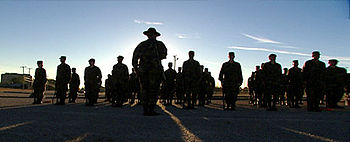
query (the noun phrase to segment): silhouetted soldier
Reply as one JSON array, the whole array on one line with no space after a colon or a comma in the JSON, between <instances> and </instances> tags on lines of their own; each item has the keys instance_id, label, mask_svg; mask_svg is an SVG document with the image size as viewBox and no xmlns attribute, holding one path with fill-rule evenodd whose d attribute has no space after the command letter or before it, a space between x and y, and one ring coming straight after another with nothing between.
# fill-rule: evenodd
<instances>
[{"instance_id":1,"label":"silhouetted soldier","mask_svg":"<svg viewBox=\"0 0 350 142\"><path fill-rule=\"evenodd\" d=\"M132 68L132 72L129 77L129 87L131 94L131 102L129 103L133 104L135 100L136 96L139 100L140 103L140 89L139 80L136 74L135 68Z\"/></svg>"},{"instance_id":2,"label":"silhouetted soldier","mask_svg":"<svg viewBox=\"0 0 350 142\"><path fill-rule=\"evenodd\" d=\"M326 70L325 63L319 60L321 54L317 51L313 51L312 54L313 59L311 60L306 61L302 70L303 74L303 79L305 80L306 84L306 91L305 89L307 96L307 110L309 111L313 111L317 112L320 111L319 106L320 101L320 97L322 94L325 88L324 76Z\"/></svg>"},{"instance_id":3,"label":"silhouetted soldier","mask_svg":"<svg viewBox=\"0 0 350 142\"><path fill-rule=\"evenodd\" d=\"M255 75L253 71L251 77L248 78L248 84L247 82L249 97L249 104L251 104L255 105L256 103L255 99L256 97L254 95L254 90L253 92L254 88L253 86L254 86L253 82L254 84L253 80L254 81L252 77L256 76Z\"/></svg>"},{"instance_id":4,"label":"silhouetted soldier","mask_svg":"<svg viewBox=\"0 0 350 142\"><path fill-rule=\"evenodd\" d=\"M43 94L45 90L45 86L47 81L46 71L43 67L43 61L37 61L37 65L38 67L35 71L35 79L33 84L34 94L34 100L33 104L40 104L42 103L43 95L45 94Z\"/></svg>"},{"instance_id":5,"label":"silhouetted soldier","mask_svg":"<svg viewBox=\"0 0 350 142\"><path fill-rule=\"evenodd\" d=\"M289 85L287 76L288 68L283 68L283 74L281 76L280 87L279 91L280 89L279 96L279 103L281 106L285 105L286 102L284 101L286 101L285 98L286 93L289 87Z\"/></svg>"},{"instance_id":6,"label":"silhouetted soldier","mask_svg":"<svg viewBox=\"0 0 350 142\"><path fill-rule=\"evenodd\" d=\"M184 100L185 89L184 86L184 80L182 72L182 67L178 67L178 72L176 78L176 102L174 103L178 104L182 104Z\"/></svg>"},{"instance_id":7,"label":"silhouetted soldier","mask_svg":"<svg viewBox=\"0 0 350 142\"><path fill-rule=\"evenodd\" d=\"M117 64L113 66L112 75L112 80L113 84L112 89L113 89L112 94L112 104L113 106L122 107L122 105L128 93L128 84L129 76L128 67L124 64L122 62L124 58L123 56L118 56L118 62Z\"/></svg>"},{"instance_id":8,"label":"silhouetted soldier","mask_svg":"<svg viewBox=\"0 0 350 142\"><path fill-rule=\"evenodd\" d=\"M79 90L80 80L79 76L76 72L76 68L72 68L72 74L71 79L69 85L70 90L69 93L69 103L75 103L77 97L77 93Z\"/></svg>"},{"instance_id":9,"label":"silhouetted soldier","mask_svg":"<svg viewBox=\"0 0 350 142\"><path fill-rule=\"evenodd\" d=\"M55 86L56 92L57 101L56 99L56 105L64 105L65 103L66 93L68 90L68 84L70 80L71 76L71 70L69 65L65 63L66 59L66 56L61 56L60 59L61 64L57 66L56 82ZM59 102L58 100L59 97Z\"/></svg>"},{"instance_id":10,"label":"silhouetted soldier","mask_svg":"<svg viewBox=\"0 0 350 142\"><path fill-rule=\"evenodd\" d=\"M204 91L203 104L202 106L204 106L205 102L207 104L209 104L209 101L210 103L213 88L212 87L212 80L211 80L212 78L210 74L209 73L208 68L205 68L204 71L202 78L204 82L203 87L202 85L200 89L202 89Z\"/></svg>"},{"instance_id":11,"label":"silhouetted soldier","mask_svg":"<svg viewBox=\"0 0 350 142\"><path fill-rule=\"evenodd\" d=\"M222 65L219 76L219 80L221 81L223 91L225 98L224 98L226 102L227 107L225 108L228 109L235 110L236 104L235 104L237 100L237 95L238 95L240 90L239 90L241 85L243 81L241 66L239 63L234 61L235 56L234 52L229 52L229 61L226 62Z\"/></svg>"},{"instance_id":12,"label":"silhouetted soldier","mask_svg":"<svg viewBox=\"0 0 350 142\"><path fill-rule=\"evenodd\" d=\"M210 85L209 86L211 87L209 87L207 95L208 95L207 100L207 104L210 104L214 93L215 85L215 79L211 76L211 72L208 72L210 79L209 83Z\"/></svg>"},{"instance_id":13,"label":"silhouetted soldier","mask_svg":"<svg viewBox=\"0 0 350 142\"><path fill-rule=\"evenodd\" d=\"M337 66L338 60L334 59L328 61L329 65L326 70L326 93L326 97L327 107L332 108L344 108L342 107L337 105L337 104L342 98L344 94L344 90L346 82L346 69L342 68Z\"/></svg>"},{"instance_id":14,"label":"silhouetted soldier","mask_svg":"<svg viewBox=\"0 0 350 142\"><path fill-rule=\"evenodd\" d=\"M85 70L84 74L85 88L86 93L85 94L86 100L87 98L86 105L88 106L92 106L96 103L97 103L98 96L100 89L102 81L101 82L102 76L102 74L100 69L96 66L95 65L95 59L92 58L88 61L90 66L86 67Z\"/></svg>"},{"instance_id":15,"label":"silhouetted soldier","mask_svg":"<svg viewBox=\"0 0 350 142\"><path fill-rule=\"evenodd\" d=\"M136 48L133 54L132 64L134 68L135 68L140 80L141 90L141 94L144 111L144 115L148 116L151 115L155 115L159 114L154 111L156 105L157 99L160 93L160 84L164 79L164 70L161 64L161 60L166 58L167 54L167 49L163 42L155 40L157 37L161 35L161 34L157 32L155 28L150 28L142 33L147 36L148 40L141 42Z\"/></svg>"},{"instance_id":16,"label":"silhouetted soldier","mask_svg":"<svg viewBox=\"0 0 350 142\"><path fill-rule=\"evenodd\" d=\"M264 77L263 72L260 68L260 66L256 66L256 72L255 70L253 80L254 84L253 82L254 87L255 101L259 106L260 107L264 106L263 105L263 104L266 105L264 100L263 93L264 95L264 85L265 87L264 81Z\"/></svg>"},{"instance_id":17,"label":"silhouetted soldier","mask_svg":"<svg viewBox=\"0 0 350 142\"><path fill-rule=\"evenodd\" d=\"M267 104L267 110L270 111L276 111L276 103L278 99L279 89L281 81L282 69L280 64L276 62L276 56L275 54L271 54L270 53L269 58L270 61L265 63L263 68L263 72L265 77L265 96Z\"/></svg>"},{"instance_id":18,"label":"silhouetted soldier","mask_svg":"<svg viewBox=\"0 0 350 142\"><path fill-rule=\"evenodd\" d=\"M106 100L104 101L107 101L112 102L112 98L111 100L112 96L112 76L113 75L109 74L108 73L107 78L105 81L105 94Z\"/></svg>"},{"instance_id":19,"label":"silhouetted soldier","mask_svg":"<svg viewBox=\"0 0 350 142\"><path fill-rule=\"evenodd\" d=\"M205 104L205 100L206 100L205 98L207 90L206 89L208 88L204 88L203 90L203 86L207 86L206 85L205 75L203 71L204 67L203 65L200 65L200 71L201 75L199 76L201 76L199 81L199 85L197 86L198 94L198 106L204 106Z\"/></svg>"},{"instance_id":20,"label":"silhouetted soldier","mask_svg":"<svg viewBox=\"0 0 350 142\"><path fill-rule=\"evenodd\" d=\"M174 95L176 87L176 77L177 73L176 72L172 67L173 64L171 62L167 64L169 68L165 71L165 76L166 80L164 82L165 88L166 104L168 105L172 105L172 102Z\"/></svg>"},{"instance_id":21,"label":"silhouetted soldier","mask_svg":"<svg viewBox=\"0 0 350 142\"><path fill-rule=\"evenodd\" d=\"M293 63L293 67L288 70L287 76L290 87L287 93L288 101L288 105L293 108L300 108L299 103L298 103L302 97L304 93L303 82L303 78L301 70L302 69L297 66L299 65L298 60L294 60Z\"/></svg>"},{"instance_id":22,"label":"silhouetted soldier","mask_svg":"<svg viewBox=\"0 0 350 142\"><path fill-rule=\"evenodd\" d=\"M188 56L189 54L189 59L184 62L183 65L183 73L185 90L186 94L184 103L187 103L187 106L184 106L188 109L193 109L195 104L196 104L196 100L198 93L198 87L201 75L200 65L198 61L194 60L194 55L195 55L194 51L189 51Z\"/></svg>"}]
</instances>

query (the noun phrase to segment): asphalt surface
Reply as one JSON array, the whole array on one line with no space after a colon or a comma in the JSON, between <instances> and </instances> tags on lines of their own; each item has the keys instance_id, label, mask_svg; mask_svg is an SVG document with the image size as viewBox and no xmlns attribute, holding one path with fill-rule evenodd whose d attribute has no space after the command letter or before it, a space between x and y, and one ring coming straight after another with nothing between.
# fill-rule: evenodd
<instances>
[{"instance_id":1,"label":"asphalt surface","mask_svg":"<svg viewBox=\"0 0 350 142\"><path fill-rule=\"evenodd\" d=\"M0 142L17 141L31 141L36 142L45 141L85 141L89 142L100 141L189 141L213 141L217 142L236 141L338 141L350 142L350 108L340 109L330 111L314 112L307 112L304 104L302 109L294 109L284 106L278 107L278 111L273 112L247 104L247 100L238 101L238 107L236 111L226 111L222 110L221 101L214 101L213 104L191 110L185 110L178 106L164 106L159 103L156 111L161 114L157 116L142 116L142 106L125 104L122 108L111 107L110 103L104 102L100 99L98 105L91 107L84 106L84 99L79 99L77 104L67 104L63 106L52 105L51 100L48 96L41 105L31 105L32 98L19 97L28 94L4 93L0 93L0 96L20 96L18 97L4 97L0 98Z\"/></svg>"}]
</instances>

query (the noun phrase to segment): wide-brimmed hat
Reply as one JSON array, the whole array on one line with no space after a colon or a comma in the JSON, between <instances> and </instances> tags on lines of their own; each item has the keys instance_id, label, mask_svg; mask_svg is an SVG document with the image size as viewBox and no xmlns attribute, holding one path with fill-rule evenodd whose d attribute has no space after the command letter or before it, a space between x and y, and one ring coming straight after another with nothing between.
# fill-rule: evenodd
<instances>
[{"instance_id":1,"label":"wide-brimmed hat","mask_svg":"<svg viewBox=\"0 0 350 142\"><path fill-rule=\"evenodd\" d=\"M89 62L95 62L95 60L96 59L92 58L87 61Z\"/></svg>"},{"instance_id":2,"label":"wide-brimmed hat","mask_svg":"<svg viewBox=\"0 0 350 142\"><path fill-rule=\"evenodd\" d=\"M143 32L144 35L155 34L156 36L160 36L161 34L158 32L157 32L155 28L149 28L148 30Z\"/></svg>"},{"instance_id":3,"label":"wide-brimmed hat","mask_svg":"<svg viewBox=\"0 0 350 142\"><path fill-rule=\"evenodd\" d=\"M117 57L117 59L122 58L120 59L124 59L124 57L120 55Z\"/></svg>"}]
</instances>

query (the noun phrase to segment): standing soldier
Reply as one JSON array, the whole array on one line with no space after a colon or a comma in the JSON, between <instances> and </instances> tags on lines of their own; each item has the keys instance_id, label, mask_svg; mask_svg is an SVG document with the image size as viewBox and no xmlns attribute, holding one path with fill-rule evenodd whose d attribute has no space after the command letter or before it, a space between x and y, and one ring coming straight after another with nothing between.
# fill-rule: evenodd
<instances>
[{"instance_id":1,"label":"standing soldier","mask_svg":"<svg viewBox=\"0 0 350 142\"><path fill-rule=\"evenodd\" d=\"M223 63L221 70L220 69L219 79L221 82L223 91L225 98L224 98L226 102L227 106L225 109L228 109L235 110L236 104L235 104L237 100L237 95L239 94L240 88L239 88L243 82L243 80L241 66L239 63L234 61L235 56L234 52L229 52L229 61Z\"/></svg>"},{"instance_id":2,"label":"standing soldier","mask_svg":"<svg viewBox=\"0 0 350 142\"><path fill-rule=\"evenodd\" d=\"M142 42L138 45L134 51L133 55L132 64L136 71L138 75L140 80L141 90L141 94L144 112L144 115L148 116L155 115L159 115L154 110L156 105L157 99L160 93L160 84L164 79L164 70L161 64L161 60L166 58L167 54L167 49L163 42L155 40L157 37L161 35L161 34L157 32L155 28L150 28L142 33L148 37L148 39Z\"/></svg>"},{"instance_id":3,"label":"standing soldier","mask_svg":"<svg viewBox=\"0 0 350 142\"><path fill-rule=\"evenodd\" d=\"M80 80L79 76L76 72L76 68L72 68L72 74L71 79L69 85L70 90L69 95L69 103L75 103L77 97L77 93L79 90Z\"/></svg>"},{"instance_id":4,"label":"standing soldier","mask_svg":"<svg viewBox=\"0 0 350 142\"><path fill-rule=\"evenodd\" d=\"M198 92L197 87L199 84L200 79L201 75L200 66L199 62L195 60L194 59L195 52L193 51L189 51L188 56L189 54L189 59L183 63L183 76L184 80L185 92L186 94L184 103L186 103L187 103L186 109L193 109L196 102L196 100ZM184 106L186 104L182 105Z\"/></svg>"},{"instance_id":5,"label":"standing soldier","mask_svg":"<svg viewBox=\"0 0 350 142\"><path fill-rule=\"evenodd\" d=\"M112 90L112 76L113 75L109 74L108 73L107 78L105 81L105 94L106 100L104 101L108 101L111 102Z\"/></svg>"},{"instance_id":6,"label":"standing soldier","mask_svg":"<svg viewBox=\"0 0 350 142\"><path fill-rule=\"evenodd\" d=\"M124 58L123 56L118 56L117 59L118 59L118 63L117 64L113 66L112 74L113 86L112 85L113 91L112 90L113 95L112 100L112 105L118 107L122 107L122 105L124 102L125 98L128 93L128 84L129 76L128 67L124 64L122 62Z\"/></svg>"},{"instance_id":7,"label":"standing soldier","mask_svg":"<svg viewBox=\"0 0 350 142\"><path fill-rule=\"evenodd\" d=\"M68 90L68 84L70 80L71 76L71 70L69 65L65 63L66 59L66 56L61 56L60 59L61 64L57 66L56 82L55 86L56 92L56 105L64 105L65 103L66 93ZM59 97L59 102L58 100Z\"/></svg>"},{"instance_id":8,"label":"standing soldier","mask_svg":"<svg viewBox=\"0 0 350 142\"><path fill-rule=\"evenodd\" d=\"M264 65L263 72L266 80L265 81L265 96L267 104L267 110L270 111L275 111L277 110L275 105L278 99L279 90L279 86L281 82L282 69L280 64L276 62L276 56L275 54L271 54L270 53L269 58L270 61L265 63Z\"/></svg>"},{"instance_id":9,"label":"standing soldier","mask_svg":"<svg viewBox=\"0 0 350 142\"><path fill-rule=\"evenodd\" d=\"M37 61L37 65L38 67L35 71L35 79L33 84L34 94L34 100L33 104L41 104L42 102L43 96L44 90L45 92L45 87L47 80L46 71L43 67L43 61Z\"/></svg>"},{"instance_id":10,"label":"standing soldier","mask_svg":"<svg viewBox=\"0 0 350 142\"><path fill-rule=\"evenodd\" d=\"M202 78L203 80L203 86L201 87L204 87L203 92L204 92L203 99L204 99L202 103L203 103L202 106L204 106L204 104L209 104L210 96L212 88L211 87L211 75L209 73L208 68L205 68L204 71Z\"/></svg>"},{"instance_id":11,"label":"standing soldier","mask_svg":"<svg viewBox=\"0 0 350 142\"><path fill-rule=\"evenodd\" d=\"M181 71L182 71L182 67L178 67L178 72L176 78L176 102L174 103L178 104L182 104L184 99L185 90L184 89L184 80L183 75Z\"/></svg>"},{"instance_id":12,"label":"standing soldier","mask_svg":"<svg viewBox=\"0 0 350 142\"><path fill-rule=\"evenodd\" d=\"M208 91L209 91L208 94L207 100L207 104L210 104L214 93L215 85L215 79L211 76L211 72L208 72L210 79L209 83L210 81L210 87Z\"/></svg>"},{"instance_id":13,"label":"standing soldier","mask_svg":"<svg viewBox=\"0 0 350 142\"><path fill-rule=\"evenodd\" d=\"M312 54L313 59L311 60L306 61L302 70L303 74L303 78L306 83L306 87L307 103L307 110L309 111L318 112L320 111L319 106L320 101L320 97L324 90L325 86L324 77L326 69L325 64L325 63L319 60L321 54L317 51L313 51Z\"/></svg>"},{"instance_id":14,"label":"standing soldier","mask_svg":"<svg viewBox=\"0 0 350 142\"><path fill-rule=\"evenodd\" d=\"M84 76L85 86L86 91L85 96L87 100L86 101L86 105L89 106L93 106L96 102L97 104L98 94L99 93L102 81L101 82L102 76L102 74L100 69L96 66L95 65L95 59L91 58L89 61L89 66L85 68Z\"/></svg>"},{"instance_id":15,"label":"standing soldier","mask_svg":"<svg viewBox=\"0 0 350 142\"><path fill-rule=\"evenodd\" d=\"M135 69L136 68L132 68L132 72L129 77L129 87L131 95L131 100L130 104L133 104L135 100L135 98L141 99L140 98L139 93L140 95L140 89L139 80L136 74Z\"/></svg>"},{"instance_id":16,"label":"standing soldier","mask_svg":"<svg viewBox=\"0 0 350 142\"><path fill-rule=\"evenodd\" d=\"M294 60L293 63L293 67L288 70L287 76L290 87L287 93L288 103L288 105L292 108L300 108L298 101L299 103L299 101L302 97L304 93L304 91L302 81L303 81L301 69L297 66L299 65L298 60Z\"/></svg>"},{"instance_id":17,"label":"standing soldier","mask_svg":"<svg viewBox=\"0 0 350 142\"><path fill-rule=\"evenodd\" d=\"M169 68L165 71L165 78L166 78L164 82L165 92L165 97L166 99L165 104L170 105L172 105L172 102L176 87L175 80L176 82L176 77L177 73L176 72L172 67L173 64L171 62L167 64Z\"/></svg>"},{"instance_id":18,"label":"standing soldier","mask_svg":"<svg viewBox=\"0 0 350 142\"><path fill-rule=\"evenodd\" d=\"M337 104L342 98L344 94L344 90L346 82L346 70L343 68L337 66L338 60L334 59L332 59L328 61L329 65L326 70L326 76L325 80L326 84L326 99L327 107L332 108L344 108L342 107L337 105Z\"/></svg>"},{"instance_id":19,"label":"standing soldier","mask_svg":"<svg viewBox=\"0 0 350 142\"><path fill-rule=\"evenodd\" d=\"M256 66L256 71L254 72L253 81L254 82L253 85L255 97L255 102L259 105L257 106L262 107L264 102L264 106L265 105L264 96L263 98L264 88L264 77L263 72L260 68L260 66Z\"/></svg>"},{"instance_id":20,"label":"standing soldier","mask_svg":"<svg viewBox=\"0 0 350 142\"><path fill-rule=\"evenodd\" d=\"M207 88L203 89L202 87L206 85L205 75L203 71L204 67L203 65L200 65L200 71L201 75L199 76L201 76L199 81L199 85L197 86L198 94L198 106L203 106L205 105L205 101L206 91Z\"/></svg>"},{"instance_id":21,"label":"standing soldier","mask_svg":"<svg viewBox=\"0 0 350 142\"><path fill-rule=\"evenodd\" d=\"M283 68L283 74L281 76L280 87L279 91L280 89L279 98L279 103L281 106L286 105L285 102L286 104L285 96L289 86L288 80L287 76L288 68Z\"/></svg>"},{"instance_id":22,"label":"standing soldier","mask_svg":"<svg viewBox=\"0 0 350 142\"><path fill-rule=\"evenodd\" d=\"M254 84L253 80L254 82L253 78L255 75L253 71L251 77L248 78L248 82L247 87L248 85L249 100L249 104L251 104L256 105L256 101L254 100L256 100L256 96L254 96L254 87L252 86L254 86L253 82Z\"/></svg>"}]
</instances>

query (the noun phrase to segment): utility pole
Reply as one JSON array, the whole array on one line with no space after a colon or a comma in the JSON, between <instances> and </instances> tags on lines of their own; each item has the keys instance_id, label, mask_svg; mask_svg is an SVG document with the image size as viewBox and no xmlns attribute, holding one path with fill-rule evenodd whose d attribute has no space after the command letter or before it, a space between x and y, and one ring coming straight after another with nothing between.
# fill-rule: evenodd
<instances>
[{"instance_id":1,"label":"utility pole","mask_svg":"<svg viewBox=\"0 0 350 142\"><path fill-rule=\"evenodd\" d=\"M172 56L174 57L174 70L176 70L176 61L180 58L177 58L177 55Z\"/></svg>"},{"instance_id":2,"label":"utility pole","mask_svg":"<svg viewBox=\"0 0 350 142\"><path fill-rule=\"evenodd\" d=\"M24 69L28 67L25 66L21 66L19 67L23 69L23 75L24 73Z\"/></svg>"},{"instance_id":3,"label":"utility pole","mask_svg":"<svg viewBox=\"0 0 350 142\"><path fill-rule=\"evenodd\" d=\"M19 67L23 69L23 73L22 80L23 78L22 85L22 89L24 89L25 78L24 77L24 69L27 67L25 66L21 66Z\"/></svg>"},{"instance_id":4,"label":"utility pole","mask_svg":"<svg viewBox=\"0 0 350 142\"><path fill-rule=\"evenodd\" d=\"M30 74L31 69L34 69L32 68L27 68L29 71L29 76Z\"/></svg>"}]
</instances>

